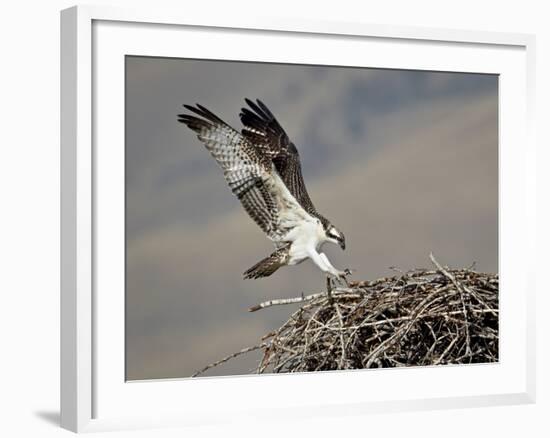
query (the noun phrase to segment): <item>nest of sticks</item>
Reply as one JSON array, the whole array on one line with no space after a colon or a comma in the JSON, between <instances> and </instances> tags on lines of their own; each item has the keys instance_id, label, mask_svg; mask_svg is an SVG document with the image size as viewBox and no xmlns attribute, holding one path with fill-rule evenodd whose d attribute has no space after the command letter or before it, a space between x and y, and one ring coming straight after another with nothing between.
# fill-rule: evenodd
<instances>
[{"instance_id":1,"label":"nest of sticks","mask_svg":"<svg viewBox=\"0 0 550 438\"><path fill-rule=\"evenodd\" d=\"M434 269L417 269L372 281L354 281L344 288L335 288L326 292L293 298L267 301L248 310L256 311L278 305L301 304L298 308L280 328L263 336L259 343L232 354L198 371L194 376L238 356L260 349L264 353L255 371L256 373L281 373L374 368L498 362L498 326L499 313L498 304L499 278L497 274L478 273L472 268L452 269L441 266L430 254Z\"/></svg>"}]
</instances>

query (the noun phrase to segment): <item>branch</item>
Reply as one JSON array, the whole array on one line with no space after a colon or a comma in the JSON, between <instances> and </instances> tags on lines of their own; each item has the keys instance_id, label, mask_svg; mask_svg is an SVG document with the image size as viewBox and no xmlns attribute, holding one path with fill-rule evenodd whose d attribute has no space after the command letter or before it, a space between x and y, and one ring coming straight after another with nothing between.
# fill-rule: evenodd
<instances>
[{"instance_id":1,"label":"branch","mask_svg":"<svg viewBox=\"0 0 550 438\"><path fill-rule=\"evenodd\" d=\"M222 359L210 364L206 366L202 369L194 373L191 377L196 377L210 369L228 361L233 358L237 357L243 354L263 348L269 346L268 342L245 348L237 352L227 356Z\"/></svg>"},{"instance_id":2,"label":"branch","mask_svg":"<svg viewBox=\"0 0 550 438\"><path fill-rule=\"evenodd\" d=\"M303 295L299 297L287 298L275 299L266 301L251 307L247 310L250 312L254 312L259 310L265 308L278 305L284 305L305 302L313 300L324 297L326 298L328 297L326 292L322 292L305 296ZM348 294L352 294L352 296L356 296L363 293L361 290L353 288L336 288L332 290L332 294L335 295L340 296Z\"/></svg>"},{"instance_id":3,"label":"branch","mask_svg":"<svg viewBox=\"0 0 550 438\"><path fill-rule=\"evenodd\" d=\"M433 254L434 253L430 253L430 259L440 272L444 274L453 284L459 292L462 308L463 315L465 323L466 345L466 353L471 355L471 340L469 330L469 324L464 295L465 288L459 283L453 275L442 267L436 260ZM443 358L444 354L443 354L439 361Z\"/></svg>"}]
</instances>

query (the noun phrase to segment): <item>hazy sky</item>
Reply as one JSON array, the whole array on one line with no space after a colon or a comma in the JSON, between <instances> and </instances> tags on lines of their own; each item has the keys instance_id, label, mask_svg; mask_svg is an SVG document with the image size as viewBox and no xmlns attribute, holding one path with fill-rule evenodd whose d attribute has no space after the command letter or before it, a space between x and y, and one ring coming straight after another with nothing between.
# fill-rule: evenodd
<instances>
[{"instance_id":1,"label":"hazy sky","mask_svg":"<svg viewBox=\"0 0 550 438\"><path fill-rule=\"evenodd\" d=\"M274 308L248 314L247 308L263 300L319 291L324 287L324 275L308 261L296 267L284 268L265 280L242 280L242 272L273 251L272 245L245 212L226 185L221 171L192 131L176 121L183 104L201 103L239 130L238 114L245 97L261 99L268 105L299 149L307 188L318 210L346 234L347 250L327 244L324 249L336 268L355 268L354 279L372 279L391 274L390 265L405 269L428 266L430 250L444 264L463 268L476 260L479 271L498 271L498 78L492 75L309 66L136 57L126 57L126 218L127 240L126 343L127 379L186 377L207 364L244 347L258 343L259 338L285 321L294 307ZM243 374L255 367L259 355L251 355L210 371L207 375Z\"/></svg>"}]
</instances>

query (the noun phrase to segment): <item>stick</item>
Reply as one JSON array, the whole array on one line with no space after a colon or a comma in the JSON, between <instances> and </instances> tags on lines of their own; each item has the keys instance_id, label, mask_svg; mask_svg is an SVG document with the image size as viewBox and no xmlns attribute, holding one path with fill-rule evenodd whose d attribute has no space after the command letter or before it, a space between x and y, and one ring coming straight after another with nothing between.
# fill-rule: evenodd
<instances>
[{"instance_id":1,"label":"stick","mask_svg":"<svg viewBox=\"0 0 550 438\"><path fill-rule=\"evenodd\" d=\"M339 363L339 369L344 369L346 361L346 344L344 340L344 333L343 328L344 328L342 316L339 307L337 303L332 303L335 308L339 323L340 330L339 337L340 335L341 351L342 349L341 357Z\"/></svg>"},{"instance_id":2,"label":"stick","mask_svg":"<svg viewBox=\"0 0 550 438\"><path fill-rule=\"evenodd\" d=\"M261 344L245 348L237 352L227 356L217 361L206 366L202 369L194 373L191 377L196 377L201 374L202 374L208 370L221 364L226 362L231 359L239 356L243 354L263 348L268 346L270 343L263 343Z\"/></svg>"},{"instance_id":3,"label":"stick","mask_svg":"<svg viewBox=\"0 0 550 438\"><path fill-rule=\"evenodd\" d=\"M283 305L292 304L310 301L319 298L323 297L327 297L327 292L322 292L304 296L269 300L253 306L248 309L249 312L254 312L259 310L265 308L278 305ZM356 296L363 293L360 289L346 288L336 288L331 290L332 295L338 295L355 294L352 296Z\"/></svg>"},{"instance_id":4,"label":"stick","mask_svg":"<svg viewBox=\"0 0 550 438\"><path fill-rule=\"evenodd\" d=\"M431 260L441 273L442 273L450 280L460 293L461 304L465 323L466 343L466 353L471 355L471 348L470 346L471 342L469 330L469 323L465 304L464 295L464 289L462 285L457 281L455 277L441 266L436 260L432 253L430 253L430 258Z\"/></svg>"}]
</instances>

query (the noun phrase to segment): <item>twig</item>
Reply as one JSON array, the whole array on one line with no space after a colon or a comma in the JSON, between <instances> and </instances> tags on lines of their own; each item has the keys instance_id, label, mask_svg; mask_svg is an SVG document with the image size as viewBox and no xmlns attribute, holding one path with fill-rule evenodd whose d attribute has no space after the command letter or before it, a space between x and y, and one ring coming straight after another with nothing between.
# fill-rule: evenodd
<instances>
[{"instance_id":1,"label":"twig","mask_svg":"<svg viewBox=\"0 0 550 438\"><path fill-rule=\"evenodd\" d=\"M250 312L254 312L272 306L294 304L314 300L322 297L327 298L327 292L321 292L305 296L303 295L298 297L288 298L275 299L266 301L251 307L247 310ZM332 295L353 294L357 295L363 293L359 290L350 288L334 288L331 292Z\"/></svg>"},{"instance_id":2,"label":"twig","mask_svg":"<svg viewBox=\"0 0 550 438\"><path fill-rule=\"evenodd\" d=\"M345 368L346 358L346 344L344 338L344 327L342 315L340 311L339 307L337 303L332 303L335 308L338 319L340 329L339 338L340 336L341 350L342 350L341 357L339 364L339 369L343 369Z\"/></svg>"},{"instance_id":3,"label":"twig","mask_svg":"<svg viewBox=\"0 0 550 438\"><path fill-rule=\"evenodd\" d=\"M200 370L194 373L191 377L196 377L210 369L228 361L233 358L235 358L243 354L263 348L268 346L270 343L263 343L261 344L245 348L239 351L229 355L217 361L206 366Z\"/></svg>"},{"instance_id":4,"label":"twig","mask_svg":"<svg viewBox=\"0 0 550 438\"><path fill-rule=\"evenodd\" d=\"M457 337L453 338L449 344L443 352L439 357L434 363L434 365L436 365L440 364L443 359L447 353L448 353L458 340L460 338L455 338Z\"/></svg>"},{"instance_id":5,"label":"twig","mask_svg":"<svg viewBox=\"0 0 550 438\"><path fill-rule=\"evenodd\" d=\"M455 277L441 266L436 260L433 254L434 253L430 253L430 259L438 269L441 272L455 285L460 294L461 303L465 322L466 344L466 353L469 354L471 353L471 348L470 344L471 342L469 330L468 317L466 309L465 301L464 296L464 289L462 285L457 281Z\"/></svg>"}]
</instances>

